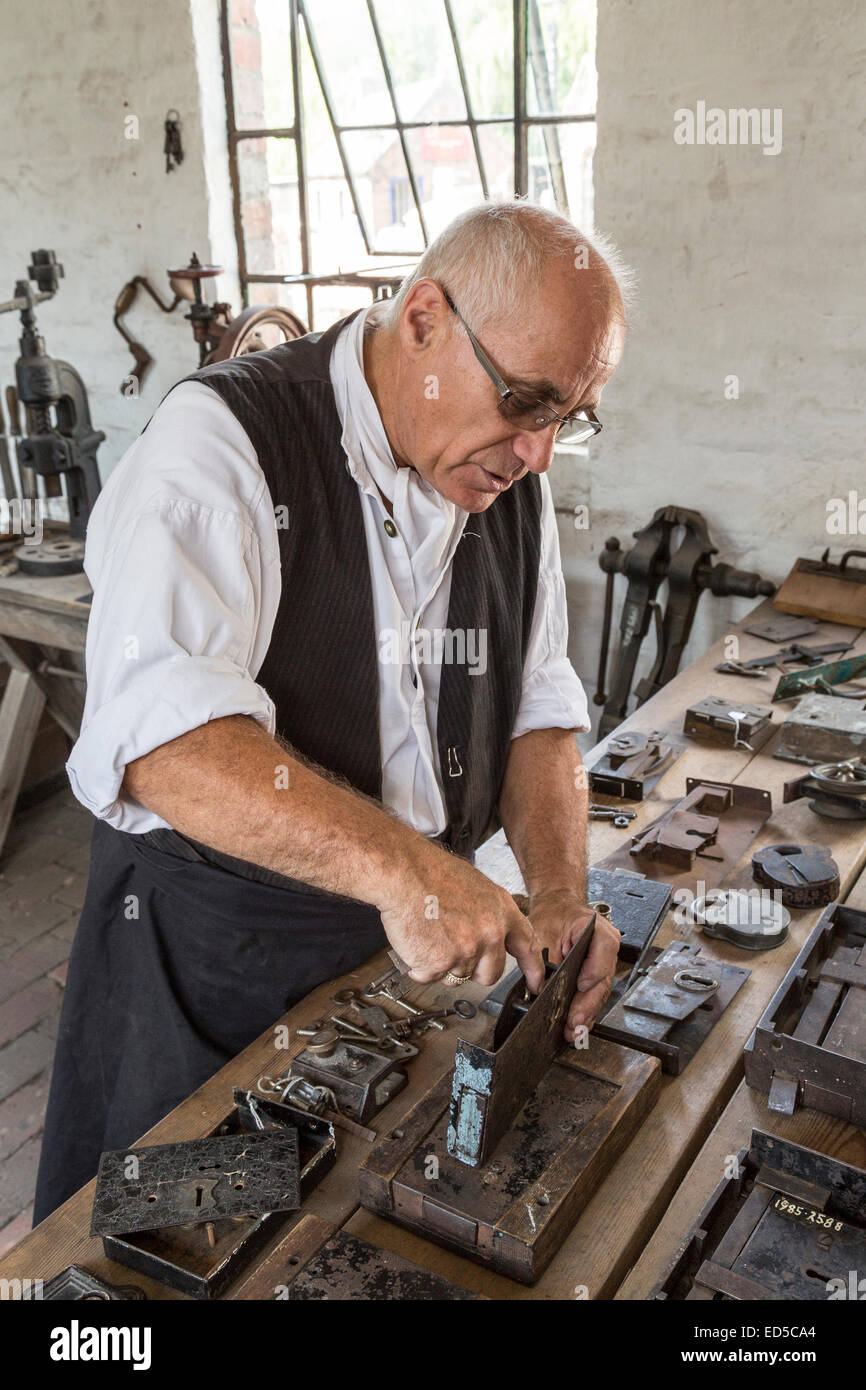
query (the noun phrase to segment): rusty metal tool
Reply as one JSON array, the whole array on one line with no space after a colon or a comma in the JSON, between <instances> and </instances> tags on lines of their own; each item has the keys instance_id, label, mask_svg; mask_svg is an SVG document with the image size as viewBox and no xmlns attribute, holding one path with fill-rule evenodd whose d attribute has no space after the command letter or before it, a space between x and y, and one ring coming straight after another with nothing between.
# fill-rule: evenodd
<instances>
[{"instance_id":1,"label":"rusty metal tool","mask_svg":"<svg viewBox=\"0 0 866 1390\"><path fill-rule=\"evenodd\" d=\"M510 993L497 1020L491 1049L459 1039L456 1050L447 1145L449 1154L474 1168L484 1164L547 1070L562 1045L565 1024L581 966L589 948L595 922L595 913L560 967L547 966L547 980L538 996L532 999L522 975Z\"/></svg>"}]
</instances>

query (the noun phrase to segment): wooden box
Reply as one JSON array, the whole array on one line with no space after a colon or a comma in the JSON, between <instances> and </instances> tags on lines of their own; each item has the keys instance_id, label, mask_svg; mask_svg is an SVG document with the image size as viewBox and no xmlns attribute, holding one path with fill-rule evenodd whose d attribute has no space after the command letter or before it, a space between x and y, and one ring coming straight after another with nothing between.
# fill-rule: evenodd
<instances>
[{"instance_id":1,"label":"wooden box","mask_svg":"<svg viewBox=\"0 0 866 1390\"><path fill-rule=\"evenodd\" d=\"M447 1153L447 1134L452 1077L448 1071L371 1154L359 1171L360 1200L366 1208L520 1282L532 1284L540 1277L587 1203L657 1098L661 1076L658 1060L591 1036L587 1050L564 1047L484 1167L469 1167Z\"/></svg>"}]
</instances>

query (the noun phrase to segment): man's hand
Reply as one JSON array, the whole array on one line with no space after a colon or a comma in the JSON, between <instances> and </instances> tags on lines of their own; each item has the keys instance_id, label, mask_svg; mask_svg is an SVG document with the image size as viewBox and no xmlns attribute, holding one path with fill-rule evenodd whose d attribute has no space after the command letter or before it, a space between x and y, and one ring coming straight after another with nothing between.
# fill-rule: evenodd
<instances>
[{"instance_id":1,"label":"man's hand","mask_svg":"<svg viewBox=\"0 0 866 1390\"><path fill-rule=\"evenodd\" d=\"M610 991L616 967L621 934L607 918L597 914L592 940L578 978L577 989L570 1009L565 1031L566 1042L574 1042L577 1028L581 1026L591 1029ZM541 947L547 947L551 964L560 964L577 940L592 915L591 909L569 890L553 890L530 900L529 920Z\"/></svg>"},{"instance_id":2,"label":"man's hand","mask_svg":"<svg viewBox=\"0 0 866 1390\"><path fill-rule=\"evenodd\" d=\"M507 952L516 958L533 993L540 991L545 975L540 944L530 921L519 910L510 894L463 860L433 847L417 861L413 856L384 905L380 902L381 916L389 941L410 967L411 978L423 983L439 980L449 973L488 986L495 984L504 971Z\"/></svg>"}]
</instances>

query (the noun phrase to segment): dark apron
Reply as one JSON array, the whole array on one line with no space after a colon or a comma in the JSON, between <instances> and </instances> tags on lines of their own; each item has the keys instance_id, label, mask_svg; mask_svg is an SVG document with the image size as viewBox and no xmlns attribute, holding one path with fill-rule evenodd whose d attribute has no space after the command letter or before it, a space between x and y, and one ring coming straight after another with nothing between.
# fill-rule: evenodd
<instances>
[{"instance_id":1,"label":"dark apron","mask_svg":"<svg viewBox=\"0 0 866 1390\"><path fill-rule=\"evenodd\" d=\"M93 830L87 895L72 949L59 1028L37 1184L34 1225L95 1175L101 1151L128 1147L320 983L356 968L387 943L378 909L309 887L217 852L168 830L129 836L98 820Z\"/></svg>"}]
</instances>

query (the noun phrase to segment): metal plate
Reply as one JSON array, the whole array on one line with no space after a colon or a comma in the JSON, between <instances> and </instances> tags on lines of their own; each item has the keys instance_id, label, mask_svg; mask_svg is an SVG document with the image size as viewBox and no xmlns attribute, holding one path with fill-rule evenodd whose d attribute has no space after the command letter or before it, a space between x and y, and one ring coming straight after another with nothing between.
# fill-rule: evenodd
<instances>
[{"instance_id":1,"label":"metal plate","mask_svg":"<svg viewBox=\"0 0 866 1390\"><path fill-rule=\"evenodd\" d=\"M297 1130L221 1137L107 1152L100 1158L90 1235L122 1234L206 1222L220 1218L296 1210L300 1204Z\"/></svg>"},{"instance_id":2,"label":"metal plate","mask_svg":"<svg viewBox=\"0 0 866 1390\"><path fill-rule=\"evenodd\" d=\"M813 619L778 613L744 627L744 632L770 642L777 643L790 642L802 636L811 635L818 630L818 622Z\"/></svg>"},{"instance_id":3,"label":"metal plate","mask_svg":"<svg viewBox=\"0 0 866 1390\"><path fill-rule=\"evenodd\" d=\"M764 789L697 778L686 778L686 796L700 786L708 789L707 803L716 806L718 825L715 842L690 853L686 842L675 857L646 850L633 852L650 831L681 813L683 798L631 837L632 843L621 846L600 862L599 866L607 869L638 868L649 878L663 881L673 888L688 886L693 890L696 878L712 888L725 877L771 814L772 800L770 792ZM687 822L685 829L710 815L705 806L704 811Z\"/></svg>"},{"instance_id":4,"label":"metal plate","mask_svg":"<svg viewBox=\"0 0 866 1390\"><path fill-rule=\"evenodd\" d=\"M656 1299L815 1300L829 1297L828 1279L841 1277L847 1286L850 1271L866 1266L866 1172L775 1136L754 1129L749 1148L738 1152L734 1174L719 1183L649 1297Z\"/></svg>"},{"instance_id":5,"label":"metal plate","mask_svg":"<svg viewBox=\"0 0 866 1390\"><path fill-rule=\"evenodd\" d=\"M679 1074L705 1040L751 972L745 969L700 956L700 945L677 941L662 950L656 949L648 953L645 973L625 995L615 985L608 1010L594 1026L593 1035L658 1056L667 1074ZM714 988L692 990L685 986L685 976L695 973L715 982Z\"/></svg>"},{"instance_id":6,"label":"metal plate","mask_svg":"<svg viewBox=\"0 0 866 1390\"><path fill-rule=\"evenodd\" d=\"M866 655L861 655L834 662L814 666L801 671L790 672L781 676L772 697L773 701L780 701L794 699L814 691L817 685L821 683L832 686L863 678L866 673ZM838 698L833 695L827 698Z\"/></svg>"},{"instance_id":7,"label":"metal plate","mask_svg":"<svg viewBox=\"0 0 866 1390\"><path fill-rule=\"evenodd\" d=\"M465 1164L476 1166L487 1162L498 1142L539 1083L562 1044L565 1022L575 991L577 978L590 944L595 920L594 914L563 963L553 971L538 996L531 1003L504 1040L500 1040L507 1009L516 1017L507 1000L497 1025L498 1035L494 1051L460 1039L456 1047L447 1151Z\"/></svg>"},{"instance_id":8,"label":"metal plate","mask_svg":"<svg viewBox=\"0 0 866 1390\"><path fill-rule=\"evenodd\" d=\"M672 889L667 884L647 879L644 875L623 870L609 870L593 865L588 872L587 895L589 903L607 902L611 909L609 916L613 924L621 933L619 960L634 962L647 944L651 942L665 917L672 897Z\"/></svg>"},{"instance_id":9,"label":"metal plate","mask_svg":"<svg viewBox=\"0 0 866 1390\"><path fill-rule=\"evenodd\" d=\"M841 1279L847 1289L850 1270L862 1270L866 1264L866 1232L846 1222L827 1216L804 1201L796 1201L778 1192L773 1198L739 1256L731 1266L733 1272L747 1276L781 1298L796 1300L828 1300L828 1284L831 1279Z\"/></svg>"},{"instance_id":10,"label":"metal plate","mask_svg":"<svg viewBox=\"0 0 866 1390\"><path fill-rule=\"evenodd\" d=\"M442 1277L344 1231L337 1231L308 1262L288 1287L288 1301L473 1301L478 1297Z\"/></svg>"}]
</instances>

